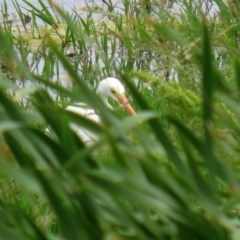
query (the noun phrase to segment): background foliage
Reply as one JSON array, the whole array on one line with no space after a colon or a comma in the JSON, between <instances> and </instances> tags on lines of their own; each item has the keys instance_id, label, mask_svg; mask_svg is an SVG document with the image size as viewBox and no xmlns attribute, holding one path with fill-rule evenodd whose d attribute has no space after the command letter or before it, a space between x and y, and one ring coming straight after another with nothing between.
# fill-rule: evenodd
<instances>
[{"instance_id":1,"label":"background foliage","mask_svg":"<svg viewBox=\"0 0 240 240\"><path fill-rule=\"evenodd\" d=\"M56 5L39 0L39 8L27 1L25 9L15 0L13 2L21 22L17 27L9 17L6 1L2 6L2 20L0 32L1 47L0 52L1 71L0 80L0 130L1 134L0 163L1 167L0 178L0 239L187 239L239 239L239 136L240 63L239 58L239 5L237 1L224 2L220 0L214 1L220 11L211 17L192 1L178 1L182 10L179 16L171 14L166 1L164 7L157 1L123 1L123 11L119 12L111 1L105 5L107 9L86 8L86 18L77 11L66 13ZM105 108L93 90L99 81L107 76L117 76L125 85L132 102L138 113L135 117L129 117L114 103L116 111L112 112ZM63 111L66 104L76 101L84 101L99 111L104 126L98 126L88 120ZM92 146L85 146L69 127L70 121L75 121L99 134L99 141ZM60 80L62 68L72 82L72 89L64 88ZM105 17L100 19L94 18L96 12ZM51 129L51 134L46 133L45 128ZM53 82L54 74L58 81Z\"/></svg>"}]
</instances>

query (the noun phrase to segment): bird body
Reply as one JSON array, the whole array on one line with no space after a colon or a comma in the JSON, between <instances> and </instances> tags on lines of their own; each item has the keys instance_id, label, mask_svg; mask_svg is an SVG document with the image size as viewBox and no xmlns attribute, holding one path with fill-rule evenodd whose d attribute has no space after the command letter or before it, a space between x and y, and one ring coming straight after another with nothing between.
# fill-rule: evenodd
<instances>
[{"instance_id":1,"label":"bird body","mask_svg":"<svg viewBox=\"0 0 240 240\"><path fill-rule=\"evenodd\" d=\"M77 103L77 104L66 107L66 110L70 112L72 112L88 119L89 120L94 122L98 124L101 124L101 120L99 116L95 111L94 109L88 108L87 109L87 105L83 103ZM83 142L88 145L94 143L92 142L96 142L98 139L97 135L91 131L74 123L70 123L70 127Z\"/></svg>"},{"instance_id":2,"label":"bird body","mask_svg":"<svg viewBox=\"0 0 240 240\"><path fill-rule=\"evenodd\" d=\"M99 95L103 102L108 108L112 109L112 106L108 103L108 98L111 98L119 103L131 116L136 114L134 110L130 104L125 94L125 89L122 83L118 79L111 77L109 77L102 80L98 85L96 91L98 95ZM88 108L86 104L82 103L75 103L77 104L67 106L66 109L68 111L77 114L90 120L98 124L101 124L101 120L99 116L94 109ZM70 123L70 126L80 139L87 145L92 144L98 140L98 136L91 131L80 126L74 123Z\"/></svg>"}]
</instances>

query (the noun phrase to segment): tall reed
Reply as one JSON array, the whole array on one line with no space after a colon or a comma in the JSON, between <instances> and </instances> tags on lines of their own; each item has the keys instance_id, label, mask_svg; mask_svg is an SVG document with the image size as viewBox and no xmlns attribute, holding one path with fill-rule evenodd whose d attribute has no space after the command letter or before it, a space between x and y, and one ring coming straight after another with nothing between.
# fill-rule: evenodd
<instances>
[{"instance_id":1,"label":"tall reed","mask_svg":"<svg viewBox=\"0 0 240 240\"><path fill-rule=\"evenodd\" d=\"M142 3L124 1L123 12L119 13L111 2L111 13L97 10L108 18L104 20L94 19L91 14L85 20L78 12L70 14L50 2L53 11L41 0L39 9L29 2L24 0L33 16L42 20L51 27L32 25L27 36L34 36L35 31L45 34L38 41L39 47L23 47L33 39L19 36L8 30L13 28L3 24L0 32L2 71L0 81L0 111L1 153L0 157L1 173L0 181L1 185L0 207L1 211L0 238L5 239L181 239L238 239L239 233L239 158L238 136L239 128L239 65L236 38L238 23L233 11L228 9L222 1L218 0L219 14L217 21L207 18L196 8L183 1L184 10L178 18L173 16L157 2L150 6ZM94 90L99 80L111 74L122 80L137 112L137 116L129 117L122 111L111 111L104 106ZM71 101L83 101L97 110L103 121L102 127L82 117L66 112L63 108ZM100 137L93 146L86 146L68 126L72 120L93 131ZM66 89L53 82L51 78L60 64L73 82L73 89ZM67 98L59 101L52 98L52 91ZM44 60L42 69L33 71L32 67L40 64L40 58ZM223 13L228 15L234 23L230 28ZM14 2L19 15L24 13L18 3ZM21 89L17 84L20 80L24 83ZM51 135L45 132L46 127L51 130ZM18 100L24 100L28 104L20 104ZM62 19L60 24L56 19Z\"/></svg>"}]
</instances>

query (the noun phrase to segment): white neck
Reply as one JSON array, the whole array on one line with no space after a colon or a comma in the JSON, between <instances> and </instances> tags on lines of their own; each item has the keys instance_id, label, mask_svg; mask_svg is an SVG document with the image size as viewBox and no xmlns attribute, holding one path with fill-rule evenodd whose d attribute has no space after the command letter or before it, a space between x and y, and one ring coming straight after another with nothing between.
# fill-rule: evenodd
<instances>
[{"instance_id":1,"label":"white neck","mask_svg":"<svg viewBox=\"0 0 240 240\"><path fill-rule=\"evenodd\" d=\"M112 110L113 109L111 105L109 104L108 99L107 97L102 97L102 99L104 103L107 107L108 108Z\"/></svg>"}]
</instances>

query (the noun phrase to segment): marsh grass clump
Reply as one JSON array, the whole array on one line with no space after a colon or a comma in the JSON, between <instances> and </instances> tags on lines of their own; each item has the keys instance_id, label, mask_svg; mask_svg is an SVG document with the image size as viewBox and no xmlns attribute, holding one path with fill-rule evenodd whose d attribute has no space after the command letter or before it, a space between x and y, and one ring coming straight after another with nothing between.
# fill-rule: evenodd
<instances>
[{"instance_id":1,"label":"marsh grass clump","mask_svg":"<svg viewBox=\"0 0 240 240\"><path fill-rule=\"evenodd\" d=\"M233 7L236 1L231 1L229 7L222 1L213 1L218 7L218 13L212 18L204 14L199 5L185 1L178 1L181 10L178 16L171 12L172 1L164 1L165 5L152 1L124 1L120 9L111 0L100 7L89 3L86 8L67 12L52 2L38 1L38 7L25 0L23 6L14 0L14 6L21 22L10 21L6 1L2 6L2 20L0 30L0 61L1 65L0 78L0 187L0 238L7 239L204 239L238 239L239 233L239 133L239 98L240 94L238 48L238 19ZM127 117L121 109L112 112L104 106L94 91L99 81L108 76L115 76L122 80L137 112L136 116ZM102 120L101 127L81 117L64 111L69 102L84 102L96 109ZM91 146L86 146L69 127L69 123L74 121L94 132L99 140ZM71 80L70 88L64 88L57 80L62 74ZM26 13L32 19L26 25Z\"/></svg>"}]
</instances>

